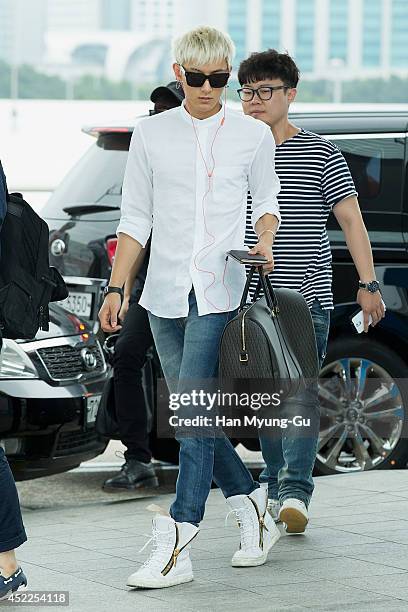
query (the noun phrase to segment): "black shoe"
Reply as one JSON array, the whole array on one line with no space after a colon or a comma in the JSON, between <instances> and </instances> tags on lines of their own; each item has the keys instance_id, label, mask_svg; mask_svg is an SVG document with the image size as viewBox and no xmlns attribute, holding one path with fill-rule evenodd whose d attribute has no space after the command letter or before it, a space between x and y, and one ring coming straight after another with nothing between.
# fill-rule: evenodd
<instances>
[{"instance_id":1,"label":"black shoe","mask_svg":"<svg viewBox=\"0 0 408 612\"><path fill-rule=\"evenodd\" d=\"M159 486L158 478L156 476L153 465L152 463L144 463L134 459L128 459L122 467L120 473L104 482L103 486L103 490L108 491L114 491L133 490L145 487L154 488Z\"/></svg>"},{"instance_id":2,"label":"black shoe","mask_svg":"<svg viewBox=\"0 0 408 612\"><path fill-rule=\"evenodd\" d=\"M0 600L8 599L10 595L18 590L22 586L27 586L27 579L20 566L10 577L6 578L2 575L0 575Z\"/></svg>"}]
</instances>

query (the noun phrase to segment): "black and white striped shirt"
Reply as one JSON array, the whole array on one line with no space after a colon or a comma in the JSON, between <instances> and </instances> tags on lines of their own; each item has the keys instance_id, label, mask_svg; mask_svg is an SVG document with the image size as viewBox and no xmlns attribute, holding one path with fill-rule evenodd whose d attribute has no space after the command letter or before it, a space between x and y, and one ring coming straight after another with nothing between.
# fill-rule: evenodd
<instances>
[{"instance_id":1,"label":"black and white striped shirt","mask_svg":"<svg viewBox=\"0 0 408 612\"><path fill-rule=\"evenodd\" d=\"M282 221L274 242L273 249L275 268L269 276L274 287L292 288L302 293L309 306L318 298L322 309L333 309L331 255L331 251L326 228L327 219L334 205L350 195L357 195L348 166L342 154L334 144L318 135L302 129L299 133L276 147L275 168L281 184L281 190L278 196ZM258 241L251 224L251 197L249 193L248 201L245 242L247 246L252 246ZM257 282L255 275L251 285L251 291L255 289Z\"/></svg>"}]
</instances>

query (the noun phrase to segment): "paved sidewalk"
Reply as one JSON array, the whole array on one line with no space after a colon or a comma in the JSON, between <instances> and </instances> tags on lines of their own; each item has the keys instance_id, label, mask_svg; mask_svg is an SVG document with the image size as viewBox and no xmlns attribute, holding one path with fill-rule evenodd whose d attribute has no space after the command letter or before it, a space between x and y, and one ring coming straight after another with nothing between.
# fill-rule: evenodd
<instances>
[{"instance_id":1,"label":"paved sidewalk","mask_svg":"<svg viewBox=\"0 0 408 612\"><path fill-rule=\"evenodd\" d=\"M304 536L283 536L270 553L268 562L264 567L243 569L230 567L230 559L238 543L238 531L232 516L228 527L223 526L227 508L219 490L211 493L201 531L193 545L192 556L195 578L193 583L162 590L131 590L126 587L126 579L146 557L146 552L138 553L150 534L151 514L145 509L150 500L140 499L100 504L73 505L67 508L24 510L24 519L30 540L18 550L18 554L29 580L29 590L68 590L70 594L70 611L92 612L118 609L122 612L218 611L222 612L300 610L337 610L370 611L408 610L408 471L395 470L317 478L309 528ZM164 495L154 498L155 503L167 509L172 495Z\"/></svg>"}]
</instances>

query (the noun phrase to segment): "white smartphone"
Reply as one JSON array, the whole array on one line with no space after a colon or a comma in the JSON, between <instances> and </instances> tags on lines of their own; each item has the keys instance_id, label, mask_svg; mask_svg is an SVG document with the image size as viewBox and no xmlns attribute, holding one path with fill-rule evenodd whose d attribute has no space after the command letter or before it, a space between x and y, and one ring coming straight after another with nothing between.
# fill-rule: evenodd
<instances>
[{"instance_id":1,"label":"white smartphone","mask_svg":"<svg viewBox=\"0 0 408 612\"><path fill-rule=\"evenodd\" d=\"M364 315L362 310L361 309L358 313L353 316L352 315L351 321L353 324L356 330L359 334L363 332L364 330ZM372 322L372 318L370 314L369 319L369 324L370 326ZM381 302L384 306L384 310L386 310L386 306L382 299Z\"/></svg>"}]
</instances>

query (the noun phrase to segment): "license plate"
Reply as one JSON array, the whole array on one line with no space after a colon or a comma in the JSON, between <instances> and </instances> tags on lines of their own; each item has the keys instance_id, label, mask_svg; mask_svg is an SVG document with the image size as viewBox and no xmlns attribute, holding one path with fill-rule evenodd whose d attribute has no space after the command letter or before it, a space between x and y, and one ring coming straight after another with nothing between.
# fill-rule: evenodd
<instances>
[{"instance_id":1,"label":"license plate","mask_svg":"<svg viewBox=\"0 0 408 612\"><path fill-rule=\"evenodd\" d=\"M66 310L76 315L86 317L90 317L91 313L92 303L92 294L83 292L70 292L69 296L64 300L57 303Z\"/></svg>"},{"instance_id":2,"label":"license plate","mask_svg":"<svg viewBox=\"0 0 408 612\"><path fill-rule=\"evenodd\" d=\"M86 412L86 424L90 424L94 423L96 419L97 413L101 399L100 395L93 396L87 397Z\"/></svg>"}]
</instances>

